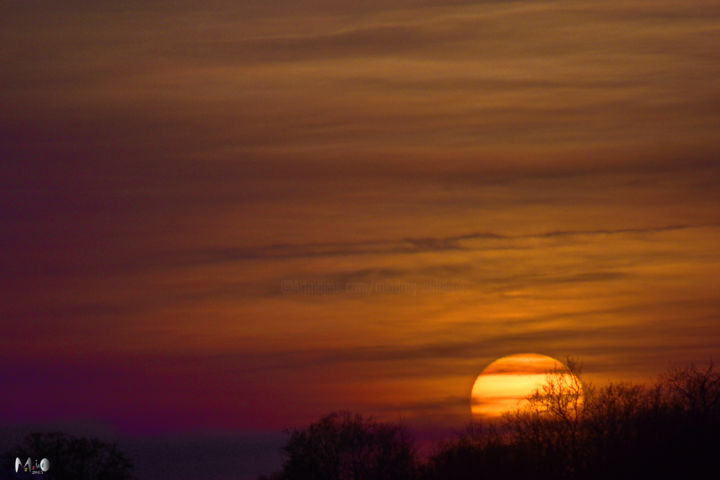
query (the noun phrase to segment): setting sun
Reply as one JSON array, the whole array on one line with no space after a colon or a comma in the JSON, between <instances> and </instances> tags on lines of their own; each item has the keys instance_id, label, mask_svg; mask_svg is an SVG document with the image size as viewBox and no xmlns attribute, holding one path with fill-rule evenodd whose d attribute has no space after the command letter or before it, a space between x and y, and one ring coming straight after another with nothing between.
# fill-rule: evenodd
<instances>
[{"instance_id":1,"label":"setting sun","mask_svg":"<svg viewBox=\"0 0 720 480\"><path fill-rule=\"evenodd\" d=\"M572 376L568 369L560 362L548 356L530 353L508 355L496 360L486 367L474 382L471 395L471 410L473 417L495 417L512 410L522 407L524 400L546 383L548 375L553 372L566 372L564 376Z\"/></svg>"}]
</instances>

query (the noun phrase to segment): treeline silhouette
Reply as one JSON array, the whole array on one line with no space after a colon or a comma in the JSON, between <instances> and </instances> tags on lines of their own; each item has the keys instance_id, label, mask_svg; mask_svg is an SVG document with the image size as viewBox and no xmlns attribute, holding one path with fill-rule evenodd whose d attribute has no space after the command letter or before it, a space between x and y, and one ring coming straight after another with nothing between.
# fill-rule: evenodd
<instances>
[{"instance_id":1,"label":"treeline silhouette","mask_svg":"<svg viewBox=\"0 0 720 480\"><path fill-rule=\"evenodd\" d=\"M397 424L379 422L346 412L330 414L304 429L291 430L283 451L285 460L281 471L268 476L260 475L259 480L444 480L521 479L562 479L717 478L720 449L720 374L712 363L699 367L695 365L669 370L653 385L640 385L622 382L596 387L582 382L578 363L569 359L567 366L575 375L569 376L559 371L549 373L546 384L529 397L524 407L497 420L471 423L465 431L438 445L429 457L422 459L406 428Z\"/></svg>"},{"instance_id":2,"label":"treeline silhouette","mask_svg":"<svg viewBox=\"0 0 720 480\"><path fill-rule=\"evenodd\" d=\"M80 437L61 432L38 432L27 435L22 442L0 456L3 467L0 471L0 479L39 478L50 480L136 480L133 462L113 443L109 443L96 438ZM23 463L28 457L37 460L44 458L50 459L50 470L43 475L25 474L22 470L16 474L14 470L14 459L19 457Z\"/></svg>"}]
</instances>

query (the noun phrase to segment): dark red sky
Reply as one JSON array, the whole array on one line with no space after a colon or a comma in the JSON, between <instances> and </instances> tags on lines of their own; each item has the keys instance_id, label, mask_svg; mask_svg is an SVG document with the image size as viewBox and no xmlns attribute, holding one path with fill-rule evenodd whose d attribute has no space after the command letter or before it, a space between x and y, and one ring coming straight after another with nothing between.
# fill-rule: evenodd
<instances>
[{"instance_id":1,"label":"dark red sky","mask_svg":"<svg viewBox=\"0 0 720 480\"><path fill-rule=\"evenodd\" d=\"M0 422L94 421L134 434L204 430L274 431L340 408L423 424L459 425L469 417L469 393L475 376L496 357L522 352L581 357L591 379L649 379L674 362L705 359L719 352L720 173L718 133L720 125L720 5L712 1L546 2L321 1L215 2L6 1L0 8L0 229L1 343Z\"/></svg>"}]
</instances>

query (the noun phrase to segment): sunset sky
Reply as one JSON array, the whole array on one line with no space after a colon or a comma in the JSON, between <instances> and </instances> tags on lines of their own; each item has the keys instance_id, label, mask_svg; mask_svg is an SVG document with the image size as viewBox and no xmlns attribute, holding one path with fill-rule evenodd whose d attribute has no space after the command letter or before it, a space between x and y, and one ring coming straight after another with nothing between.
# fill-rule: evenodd
<instances>
[{"instance_id":1,"label":"sunset sky","mask_svg":"<svg viewBox=\"0 0 720 480\"><path fill-rule=\"evenodd\" d=\"M303 425L332 410L345 409L418 426L460 426L470 418L469 394L476 376L495 358L522 352L582 359L588 379L649 381L672 364L706 360L720 351L720 2L699 0L601 1L278 0L142 1L71 0L56 2L10 0L0 5L0 347L0 423L14 425L88 421L133 436L214 432L260 434Z\"/></svg>"}]
</instances>

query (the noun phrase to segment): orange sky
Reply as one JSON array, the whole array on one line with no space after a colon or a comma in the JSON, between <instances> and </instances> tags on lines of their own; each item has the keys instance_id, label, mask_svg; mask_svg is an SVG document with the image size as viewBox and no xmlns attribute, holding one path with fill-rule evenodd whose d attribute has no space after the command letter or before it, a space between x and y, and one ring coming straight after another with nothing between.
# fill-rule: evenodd
<instances>
[{"instance_id":1,"label":"orange sky","mask_svg":"<svg viewBox=\"0 0 720 480\"><path fill-rule=\"evenodd\" d=\"M673 363L717 357L720 338L720 189L718 130L720 126L720 4L709 1L548 2L314 1L113 2L71 0L63 3L4 2L0 9L0 191L2 195L0 277L1 367L4 372L0 417L16 420L88 417L130 429L215 428L280 428L304 423L337 408L428 423L457 424L469 418L468 397L476 375L496 357L521 352L581 358L590 379L649 379ZM37 394L52 391L53 403Z\"/></svg>"}]
</instances>

